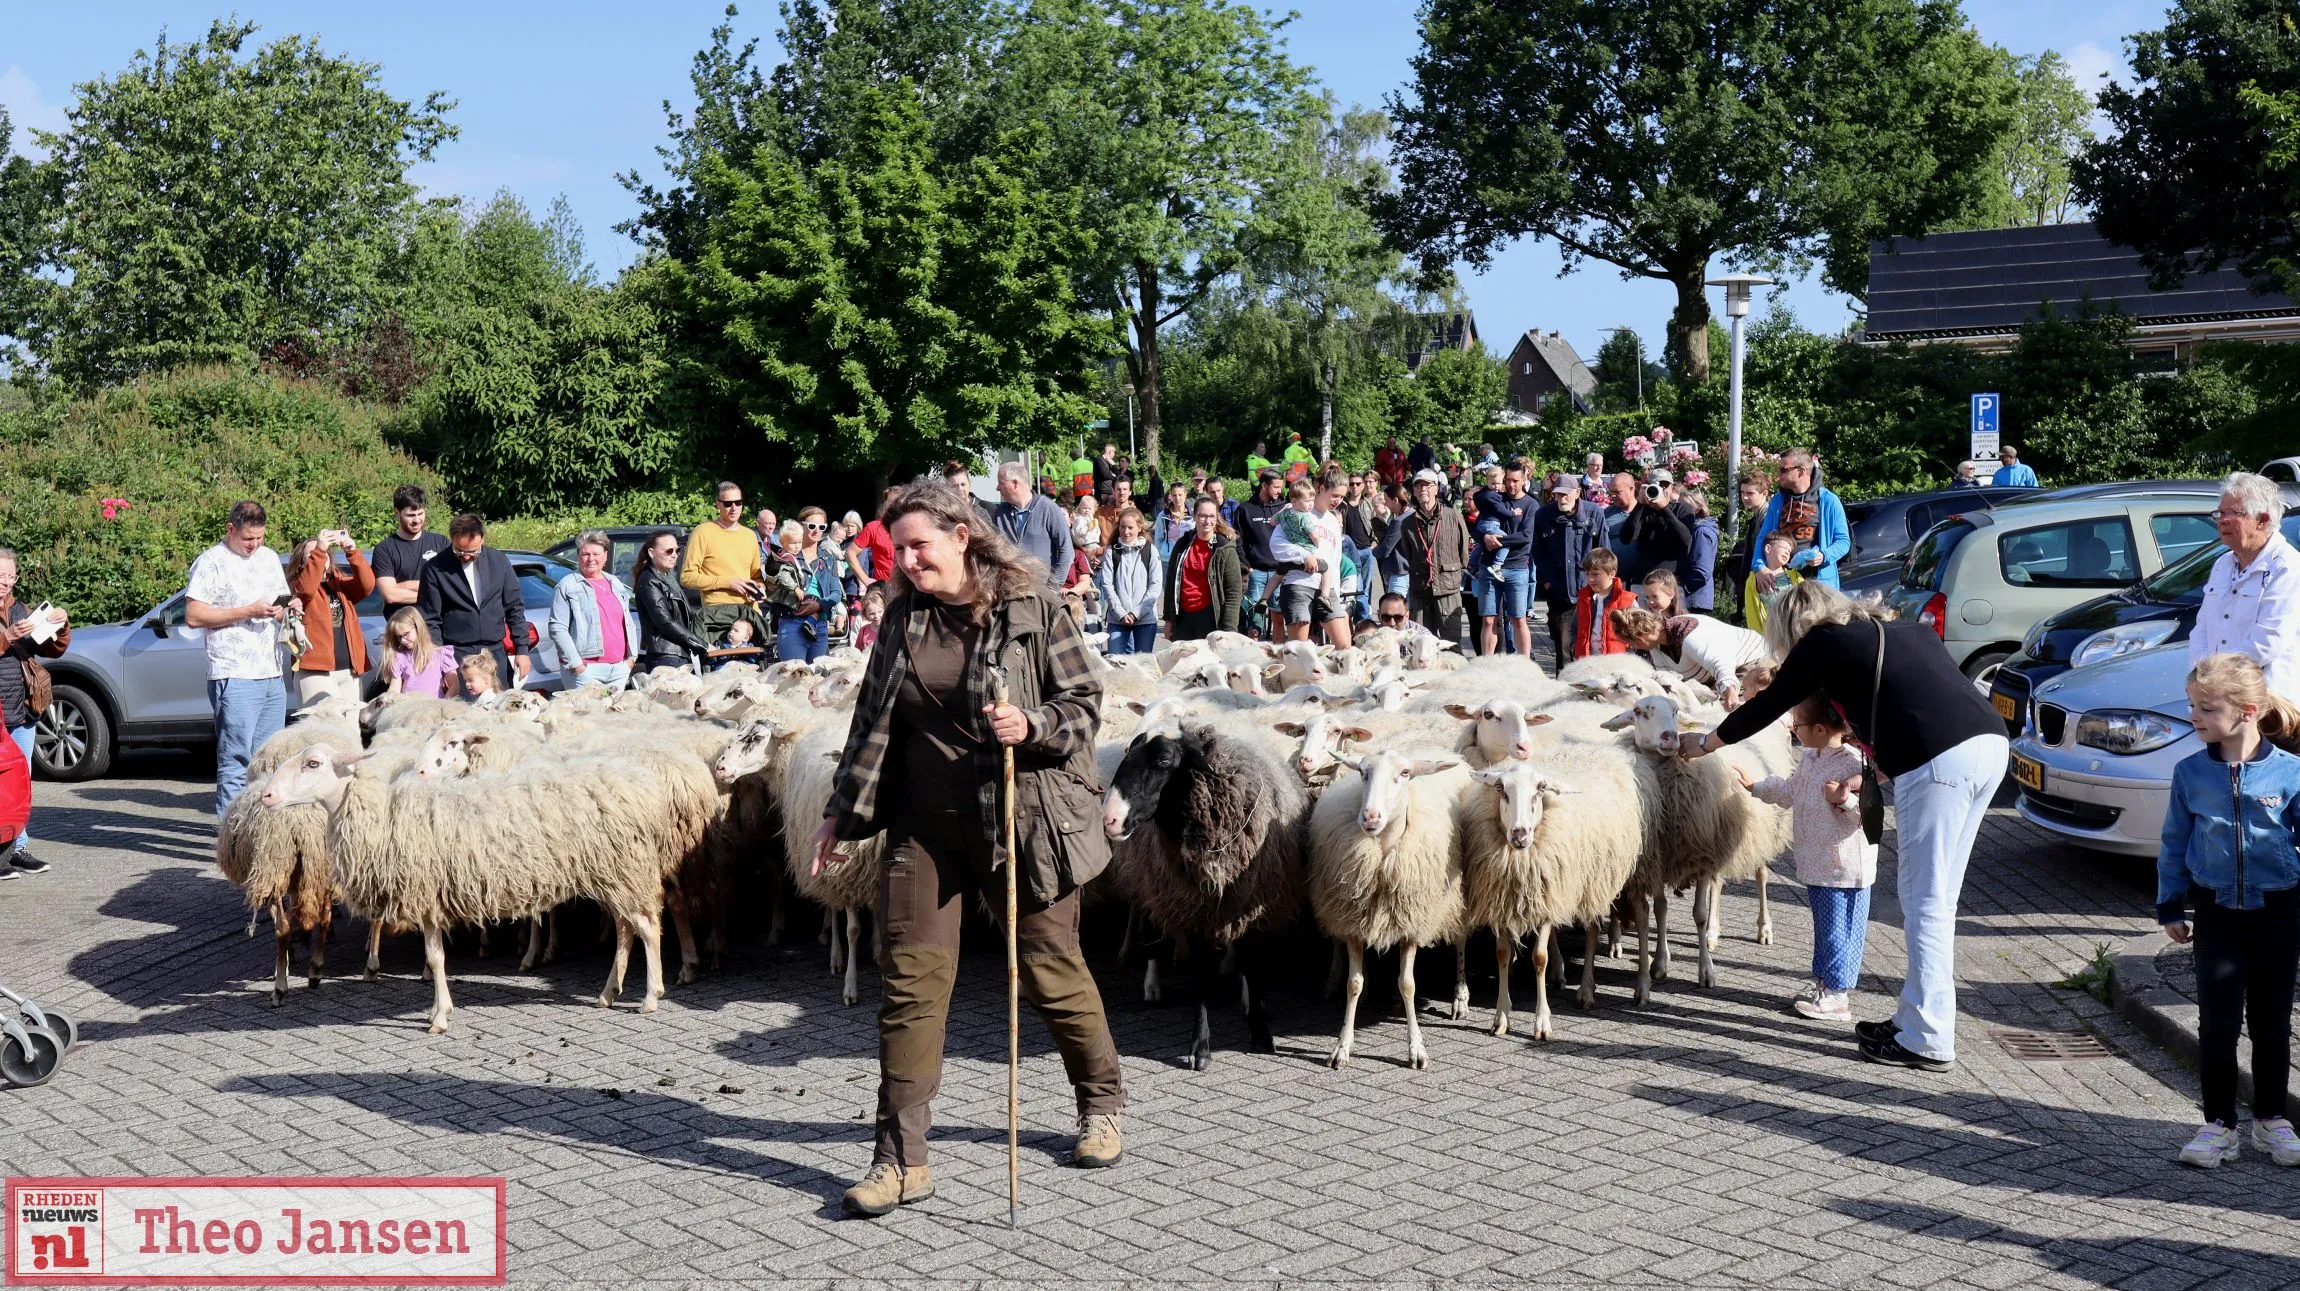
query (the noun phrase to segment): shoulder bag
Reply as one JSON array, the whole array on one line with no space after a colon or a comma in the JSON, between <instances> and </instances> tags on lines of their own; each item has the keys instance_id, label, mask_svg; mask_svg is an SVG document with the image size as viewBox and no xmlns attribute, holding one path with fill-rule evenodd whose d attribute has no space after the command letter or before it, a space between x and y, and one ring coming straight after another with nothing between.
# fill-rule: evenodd
<instances>
[{"instance_id":1,"label":"shoulder bag","mask_svg":"<svg viewBox=\"0 0 2300 1291\"><path fill-rule=\"evenodd\" d=\"M1859 794L1859 814L1864 836L1870 844L1880 843L1883 831L1883 803L1881 785L1871 749L1877 733L1877 709L1884 661L1885 639L1882 623L1871 620L1877 634L1877 651L1875 672L1872 681L1869 730L1870 739L1863 747L1862 785Z\"/></svg>"}]
</instances>

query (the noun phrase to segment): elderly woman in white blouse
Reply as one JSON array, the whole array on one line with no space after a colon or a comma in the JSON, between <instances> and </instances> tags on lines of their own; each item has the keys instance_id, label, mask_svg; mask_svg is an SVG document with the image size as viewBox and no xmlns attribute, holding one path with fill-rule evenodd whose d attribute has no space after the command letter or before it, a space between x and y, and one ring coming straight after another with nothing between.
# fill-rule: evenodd
<instances>
[{"instance_id":1,"label":"elderly woman in white blouse","mask_svg":"<svg viewBox=\"0 0 2300 1291\"><path fill-rule=\"evenodd\" d=\"M2278 484L2259 474L2236 472L2225 477L2215 518L2226 551L2217 559L2208 578L2190 642L2191 661L2198 662L2215 653L2238 653L2255 660L2263 669L2270 690L2300 703L2300 552L2280 534L2285 507Z\"/></svg>"}]
</instances>

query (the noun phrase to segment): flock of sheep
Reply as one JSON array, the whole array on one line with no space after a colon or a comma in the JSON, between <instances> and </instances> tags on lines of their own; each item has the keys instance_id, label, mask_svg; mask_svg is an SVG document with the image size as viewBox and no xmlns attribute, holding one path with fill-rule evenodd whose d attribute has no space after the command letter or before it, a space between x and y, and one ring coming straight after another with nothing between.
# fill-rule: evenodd
<instances>
[{"instance_id":1,"label":"flock of sheep","mask_svg":"<svg viewBox=\"0 0 2300 1291\"><path fill-rule=\"evenodd\" d=\"M1210 1057L1209 999L1234 971L1256 1051L1274 1047L1257 965L1306 906L1335 949L1330 993L1347 990L1334 1067L1350 1060L1366 952L1397 950L1411 1065L1426 1066L1413 974L1417 950L1441 942L1457 948L1452 1017L1467 1015L1467 940L1488 931L1498 947L1495 1035L1510 1028L1509 963L1529 938L1538 989L1532 1034L1550 1038L1549 976L1565 971L1555 935L1569 925L1584 929L1579 1003L1591 1007L1600 931L1636 926L1637 1003L1669 972L1668 895L1692 889L1701 985L1712 985L1718 892L1727 879L1758 878L1758 940L1770 941L1764 872L1789 841L1787 816L1741 790L1736 765L1754 778L1789 772L1793 753L1782 728L1693 763L1675 759L1679 727L1718 720L1710 692L1626 655L1579 661L1554 679L1517 656L1465 659L1424 631L1383 629L1338 652L1298 642L1273 647L1231 633L1105 661L1100 759L1112 865L1087 900L1124 903L1127 947L1148 946L1144 995L1158 999L1168 957L1187 952L1199 969L1195 1068ZM309 982L317 987L337 903L369 921L368 977L385 932L421 932L434 992L430 1029L443 1032L451 1015L444 940L453 928L526 927L525 971L556 953L558 907L589 900L612 921L616 946L600 1005L619 997L634 935L646 960L645 1012L664 994L659 940L666 914L678 937L682 986L722 953L734 883L762 878L773 899L769 941L781 936L787 892L820 905L846 1003L858 1000L865 910L877 900L884 840L855 845L847 862L810 876L809 834L828 800L865 662L849 649L815 663L647 674L628 692L512 693L475 704L400 697L311 708L258 752L246 792L221 822L217 852L224 872L275 925L274 1004L286 996L293 935L310 936Z\"/></svg>"}]
</instances>

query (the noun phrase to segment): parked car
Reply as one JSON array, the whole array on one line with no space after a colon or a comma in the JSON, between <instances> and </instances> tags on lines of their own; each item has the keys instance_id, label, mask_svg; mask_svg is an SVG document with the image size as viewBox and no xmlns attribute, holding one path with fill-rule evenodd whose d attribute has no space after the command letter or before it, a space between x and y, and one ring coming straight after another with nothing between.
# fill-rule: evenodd
<instances>
[{"instance_id":1,"label":"parked car","mask_svg":"<svg viewBox=\"0 0 2300 1291\"><path fill-rule=\"evenodd\" d=\"M2040 620L2024 639L2021 652L2001 666L1992 681L1991 700L2014 734L2023 728L2029 698L2041 683L2064 672L2158 645L2182 643L2189 638L2209 573L2225 548L2215 540L2130 587ZM2280 526L2286 540L2300 545L2300 506L2288 510ZM2288 495L2300 492L2300 487L2287 486Z\"/></svg>"},{"instance_id":2,"label":"parked car","mask_svg":"<svg viewBox=\"0 0 2300 1291\"><path fill-rule=\"evenodd\" d=\"M1845 504L1852 546L1839 568L1840 585L1848 592L1882 591L1897 581L1900 567L1911 545L1935 524L1954 515L1982 509L2036 495L2037 489L1985 487L1931 491Z\"/></svg>"},{"instance_id":3,"label":"parked car","mask_svg":"<svg viewBox=\"0 0 2300 1291\"><path fill-rule=\"evenodd\" d=\"M1984 512L1966 513L1936 525L1911 549L1898 582L1885 598L1903 617L1923 621L1938 633L1960 666L1985 696L1999 667L2014 655L2035 623L2110 590L2126 587L2218 538L2212 515L2218 493L2186 489L2127 496L2025 501Z\"/></svg>"},{"instance_id":4,"label":"parked car","mask_svg":"<svg viewBox=\"0 0 2300 1291\"><path fill-rule=\"evenodd\" d=\"M70 652L46 663L54 679L54 701L36 731L34 765L41 776L70 782L106 775L118 749L133 746L190 746L213 742L215 725L206 691L207 665L204 644L184 634L185 595L179 592L139 619L124 623L75 627ZM506 552L519 575L533 660L528 689L558 690L558 663L546 631L554 586L573 569L539 553ZM380 594L373 594L355 606L371 651L377 649L387 618Z\"/></svg>"},{"instance_id":5,"label":"parked car","mask_svg":"<svg viewBox=\"0 0 2300 1291\"><path fill-rule=\"evenodd\" d=\"M2174 766L2202 747L2190 724L2185 679L2190 667L2186 645L2167 645L2124 655L2051 678L2038 684L2026 724L2012 744L2011 775L2019 789L2018 810L2028 820L2079 845L2126 855L2156 855Z\"/></svg>"}]
</instances>

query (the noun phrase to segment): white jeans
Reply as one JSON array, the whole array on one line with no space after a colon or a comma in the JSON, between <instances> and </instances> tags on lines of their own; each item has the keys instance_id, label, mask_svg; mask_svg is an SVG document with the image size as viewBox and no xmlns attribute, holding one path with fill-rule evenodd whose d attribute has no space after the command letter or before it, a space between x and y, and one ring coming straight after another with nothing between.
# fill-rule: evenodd
<instances>
[{"instance_id":1,"label":"white jeans","mask_svg":"<svg viewBox=\"0 0 2300 1291\"><path fill-rule=\"evenodd\" d=\"M331 672L300 671L295 674L298 704L299 708L320 701L340 697L357 702L359 697L359 677L348 670L336 670Z\"/></svg>"},{"instance_id":2,"label":"white jeans","mask_svg":"<svg viewBox=\"0 0 2300 1291\"><path fill-rule=\"evenodd\" d=\"M2009 749L2006 736L1990 734L1971 738L1918 768L1894 778L1899 892L1908 969L1894 1021L1900 1043L1912 1052L1945 1061L1955 1058L1955 996L1954 939L1959 895L1979 827L2005 773Z\"/></svg>"}]
</instances>

